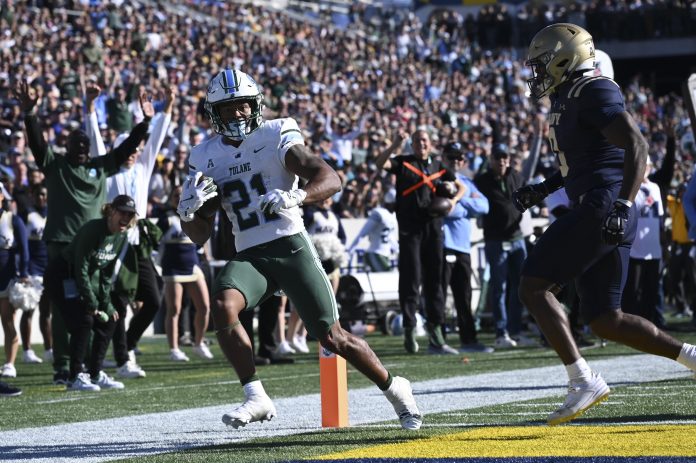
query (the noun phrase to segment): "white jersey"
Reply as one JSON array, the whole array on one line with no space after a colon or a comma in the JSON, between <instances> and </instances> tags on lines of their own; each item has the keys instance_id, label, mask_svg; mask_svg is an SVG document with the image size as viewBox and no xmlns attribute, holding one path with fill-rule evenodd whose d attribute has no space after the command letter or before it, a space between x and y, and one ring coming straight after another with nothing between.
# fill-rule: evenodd
<instances>
[{"instance_id":1,"label":"white jersey","mask_svg":"<svg viewBox=\"0 0 696 463\"><path fill-rule=\"evenodd\" d=\"M295 119L290 118L266 121L246 138L238 148L223 143L223 137L216 135L193 148L189 160L189 170L191 175L198 171L213 179L218 187L218 193L221 197L222 206L233 226L237 252L245 249L304 231L304 224L299 206L281 210L278 214L273 216L264 214L257 207L259 197L275 189L289 191L297 188L299 178L285 168L285 156L289 147L305 143Z\"/></svg>"},{"instance_id":2,"label":"white jersey","mask_svg":"<svg viewBox=\"0 0 696 463\"><path fill-rule=\"evenodd\" d=\"M350 248L354 248L363 236L368 236L369 242L367 252L378 254L389 258L392 254L392 251L398 249L398 244L395 236L397 228L397 224L396 215L385 208L381 207L375 207L369 214L366 222L355 239Z\"/></svg>"},{"instance_id":3,"label":"white jersey","mask_svg":"<svg viewBox=\"0 0 696 463\"><path fill-rule=\"evenodd\" d=\"M325 234L338 236L339 230L339 220L335 213L330 210L315 209L312 214L312 223L307 228L307 232L311 235Z\"/></svg>"},{"instance_id":4,"label":"white jersey","mask_svg":"<svg viewBox=\"0 0 696 463\"><path fill-rule=\"evenodd\" d=\"M28 239L36 241L42 239L46 221L46 217L37 211L33 211L29 213L28 212L26 224Z\"/></svg>"},{"instance_id":5,"label":"white jersey","mask_svg":"<svg viewBox=\"0 0 696 463\"><path fill-rule=\"evenodd\" d=\"M639 190L636 195L634 202L638 211L637 232L630 251L630 257L636 259L650 260L653 259L661 259L662 255L662 249L660 241L661 227L661 217L665 215L659 186L651 181L644 181L640 186Z\"/></svg>"},{"instance_id":6,"label":"white jersey","mask_svg":"<svg viewBox=\"0 0 696 463\"><path fill-rule=\"evenodd\" d=\"M12 221L13 215L11 212L5 211L0 210L0 249L8 250L12 248L15 243L15 239L13 225Z\"/></svg>"}]
</instances>

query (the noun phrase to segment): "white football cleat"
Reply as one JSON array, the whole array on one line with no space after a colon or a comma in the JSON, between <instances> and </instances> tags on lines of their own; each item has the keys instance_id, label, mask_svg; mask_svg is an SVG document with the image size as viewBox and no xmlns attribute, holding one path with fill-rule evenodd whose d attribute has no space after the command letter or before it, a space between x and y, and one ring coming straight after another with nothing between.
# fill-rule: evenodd
<instances>
[{"instance_id":1,"label":"white football cleat","mask_svg":"<svg viewBox=\"0 0 696 463\"><path fill-rule=\"evenodd\" d=\"M17 374L14 364L10 363L5 363L0 370L0 377L16 378Z\"/></svg>"},{"instance_id":2,"label":"white football cleat","mask_svg":"<svg viewBox=\"0 0 696 463\"><path fill-rule=\"evenodd\" d=\"M98 385L93 383L90 378L90 375L86 373L78 373L74 381L70 382L66 389L70 391L79 391L96 392L102 390Z\"/></svg>"},{"instance_id":3,"label":"white football cleat","mask_svg":"<svg viewBox=\"0 0 696 463\"><path fill-rule=\"evenodd\" d=\"M568 393L562 406L548 416L547 423L552 426L568 422L574 419L591 407L601 402L607 398L610 392L610 388L598 373L592 371L592 375L589 381L585 381L571 380L569 384Z\"/></svg>"},{"instance_id":4,"label":"white football cleat","mask_svg":"<svg viewBox=\"0 0 696 463\"><path fill-rule=\"evenodd\" d=\"M402 428L408 430L418 430L422 424L422 418L412 393L412 389L409 381L402 377L397 376L393 378L391 386L384 393L387 398L392 405L400 421Z\"/></svg>"},{"instance_id":5,"label":"white football cleat","mask_svg":"<svg viewBox=\"0 0 696 463\"><path fill-rule=\"evenodd\" d=\"M243 404L239 406L229 413L223 415L222 418L223 423L236 429L245 426L250 423L258 421L260 422L269 421L275 417L277 413L274 405L270 398L265 395L255 395L247 398Z\"/></svg>"},{"instance_id":6,"label":"white football cleat","mask_svg":"<svg viewBox=\"0 0 696 463\"><path fill-rule=\"evenodd\" d=\"M307 344L306 337L302 336L294 336L292 340L292 346L297 352L304 353L309 353L310 351Z\"/></svg>"}]
</instances>

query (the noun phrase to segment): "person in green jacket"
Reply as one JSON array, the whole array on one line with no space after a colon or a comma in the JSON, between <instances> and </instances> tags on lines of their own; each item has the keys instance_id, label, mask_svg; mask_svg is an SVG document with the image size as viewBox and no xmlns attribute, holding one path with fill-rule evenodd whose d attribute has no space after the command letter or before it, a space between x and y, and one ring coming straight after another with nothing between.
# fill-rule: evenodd
<instances>
[{"instance_id":1,"label":"person in green jacket","mask_svg":"<svg viewBox=\"0 0 696 463\"><path fill-rule=\"evenodd\" d=\"M55 155L44 139L41 125L36 115L38 96L36 90L25 80L17 83L14 92L25 116L24 121L28 137L28 142L40 170L45 174L48 191L47 218L43 238L47 243L49 263L59 255L85 223L100 216L100 209L106 201L106 178L117 173L120 167L131 154L135 153L140 143L147 135L150 120L154 115L154 107L145 94L141 96L140 103L145 119L135 126L126 140L115 149L103 156L96 158L89 158L90 139L83 130L75 130L69 134L66 156ZM54 375L53 380L55 384L66 384L69 376L68 367L68 336L66 328L59 311L53 311L51 323L54 345Z\"/></svg>"},{"instance_id":2,"label":"person in green jacket","mask_svg":"<svg viewBox=\"0 0 696 463\"><path fill-rule=\"evenodd\" d=\"M125 385L112 379L102 371L102 364L119 316L111 302L111 292L116 260L127 240L126 232L136 221L135 201L127 195L119 195L109 204L104 205L102 212L103 218L91 220L79 229L70 244L62 250L60 256L49 263L44 276L45 288L64 320L70 333L70 381L67 389L78 391L98 391L102 389L122 389ZM89 346L90 332L93 336L86 373L82 371Z\"/></svg>"}]
</instances>

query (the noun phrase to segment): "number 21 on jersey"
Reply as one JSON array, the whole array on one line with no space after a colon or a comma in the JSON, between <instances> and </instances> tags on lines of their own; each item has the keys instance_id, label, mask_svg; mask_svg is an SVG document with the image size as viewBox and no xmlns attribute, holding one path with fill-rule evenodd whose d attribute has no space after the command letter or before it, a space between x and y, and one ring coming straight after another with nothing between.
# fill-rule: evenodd
<instances>
[{"instance_id":1,"label":"number 21 on jersey","mask_svg":"<svg viewBox=\"0 0 696 463\"><path fill-rule=\"evenodd\" d=\"M245 214L243 210L247 208L251 205L252 199L250 195L250 190L255 191L259 197L267 193L261 173L256 173L251 178L248 184L240 178L235 179L224 183L222 187L224 199L232 210L236 218L240 232L254 227L260 225L261 221L268 222L279 218L276 214L261 213L260 211L253 209Z\"/></svg>"}]
</instances>

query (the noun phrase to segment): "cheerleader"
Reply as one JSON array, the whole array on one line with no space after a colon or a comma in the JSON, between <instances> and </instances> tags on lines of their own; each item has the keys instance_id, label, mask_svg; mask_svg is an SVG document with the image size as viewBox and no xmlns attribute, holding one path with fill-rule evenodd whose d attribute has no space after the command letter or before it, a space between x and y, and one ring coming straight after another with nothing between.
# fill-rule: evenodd
<instances>
[{"instance_id":1,"label":"cheerleader","mask_svg":"<svg viewBox=\"0 0 696 463\"><path fill-rule=\"evenodd\" d=\"M32 188L33 210L29 211L25 219L28 236L29 262L28 271L30 276L43 282L43 277L47 262L47 245L42 239L47 213L47 188L43 185L37 185ZM50 304L47 296L43 291L39 303L39 327L43 337L44 345L44 359L52 363L52 341L50 325ZM23 362L28 363L42 363L42 359L37 356L31 347L32 321L34 310L24 310L20 320L20 329L23 352Z\"/></svg>"},{"instance_id":2,"label":"cheerleader","mask_svg":"<svg viewBox=\"0 0 696 463\"><path fill-rule=\"evenodd\" d=\"M14 365L19 345L19 338L15 326L15 308L10 304L8 295L10 285L19 275L18 282L23 283L28 283L28 248L26 227L21 219L9 210L9 203L12 199L2 183L0 183L0 228L0 313L4 334L5 363L0 370L0 376L16 378L16 370ZM19 268L17 268L16 259L19 255Z\"/></svg>"},{"instance_id":3,"label":"cheerleader","mask_svg":"<svg viewBox=\"0 0 696 463\"><path fill-rule=\"evenodd\" d=\"M189 361L188 356L179 349L179 318L181 311L184 288L192 300L195 308L195 317L194 322L195 336L193 352L204 359L213 359L212 353L204 342L204 336L208 325L210 306L208 288L202 271L199 266L197 247L182 230L179 217L176 211L180 198L182 187L176 187L170 196L167 207L161 209L157 222L163 233L160 243L160 253L167 311L165 326L170 349L170 360L175 361Z\"/></svg>"}]
</instances>

